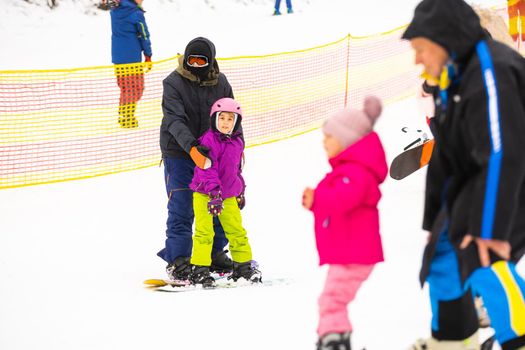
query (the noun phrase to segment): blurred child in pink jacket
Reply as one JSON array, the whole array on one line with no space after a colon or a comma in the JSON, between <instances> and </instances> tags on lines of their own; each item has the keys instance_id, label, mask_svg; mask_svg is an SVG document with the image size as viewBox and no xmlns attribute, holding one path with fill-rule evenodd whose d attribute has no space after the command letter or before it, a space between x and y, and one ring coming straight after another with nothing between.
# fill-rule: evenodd
<instances>
[{"instance_id":1,"label":"blurred child in pink jacket","mask_svg":"<svg viewBox=\"0 0 525 350\"><path fill-rule=\"evenodd\" d=\"M360 286L369 276L375 264L384 260L379 228L379 216L377 205L381 196L379 185L384 181L387 174L387 166L385 154L379 137L373 130L373 126L382 109L380 100L376 97L370 96L365 99L363 110L343 109L327 119L323 127L324 137L324 146L332 169L318 185L316 189L306 188L303 194L303 206L314 212L316 241L321 265L329 264L325 286L319 300L318 350L339 349L351 350L350 335L352 328L347 311L347 306L354 298Z\"/></svg>"}]
</instances>

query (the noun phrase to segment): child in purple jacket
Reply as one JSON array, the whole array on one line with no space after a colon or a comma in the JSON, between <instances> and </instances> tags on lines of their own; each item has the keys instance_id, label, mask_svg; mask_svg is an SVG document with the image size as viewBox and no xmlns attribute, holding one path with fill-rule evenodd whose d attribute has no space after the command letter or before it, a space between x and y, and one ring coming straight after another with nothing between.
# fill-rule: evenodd
<instances>
[{"instance_id":1,"label":"child in purple jacket","mask_svg":"<svg viewBox=\"0 0 525 350\"><path fill-rule=\"evenodd\" d=\"M193 200L193 205L195 217L195 232L193 236L193 250L191 258L192 270L190 279L193 284L201 284L206 288L211 288L215 286L214 278L210 274L211 256L214 232L213 227L213 217L218 216L229 243L229 247L233 261L233 273L229 278L235 281L242 278L253 283L261 282L261 275L252 259L252 253L246 232L242 225L242 220L240 210L245 206L244 192L245 184L241 174L241 165L244 147L244 142L239 131L242 117L242 111L240 105L234 100L230 98L221 98L213 104L210 114L211 119L210 123L211 127L199 140L200 145L208 150L208 157L211 161L211 167L204 169L196 167L190 188L194 191Z\"/></svg>"},{"instance_id":2,"label":"child in purple jacket","mask_svg":"<svg viewBox=\"0 0 525 350\"><path fill-rule=\"evenodd\" d=\"M383 148L378 136L373 130L373 126L382 109L380 100L375 97L366 97L363 111L352 109L345 109L338 112L326 121L323 127L324 137L324 146L332 169L318 185L316 189L306 188L303 194L303 207L314 211L316 242L320 260L320 265L329 264L325 286L319 300L318 350L337 349L350 349L350 334L353 329L348 317L347 306L354 298L361 284L367 279L376 263L383 261L383 254L379 228L379 216L377 205L381 195L379 186L385 179L387 172L387 165Z\"/></svg>"}]
</instances>

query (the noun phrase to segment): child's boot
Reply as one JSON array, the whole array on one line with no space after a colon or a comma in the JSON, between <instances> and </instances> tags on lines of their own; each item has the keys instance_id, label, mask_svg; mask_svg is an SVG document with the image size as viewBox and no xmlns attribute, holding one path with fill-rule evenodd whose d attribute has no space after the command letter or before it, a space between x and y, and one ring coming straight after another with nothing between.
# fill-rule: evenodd
<instances>
[{"instance_id":1,"label":"child's boot","mask_svg":"<svg viewBox=\"0 0 525 350\"><path fill-rule=\"evenodd\" d=\"M350 336L351 332L347 332L343 333L329 333L320 338L317 343L317 350L351 350Z\"/></svg>"},{"instance_id":2,"label":"child's boot","mask_svg":"<svg viewBox=\"0 0 525 350\"><path fill-rule=\"evenodd\" d=\"M242 278L249 282L256 283L262 283L262 277L261 273L258 269L257 263L252 260L244 263L233 262L233 271L232 275L227 278L236 281Z\"/></svg>"},{"instance_id":3,"label":"child's boot","mask_svg":"<svg viewBox=\"0 0 525 350\"><path fill-rule=\"evenodd\" d=\"M231 273L233 269L233 262L229 257L227 254L227 250L223 251L221 251L212 256L212 260L210 268L210 271L213 272L220 274Z\"/></svg>"}]
</instances>

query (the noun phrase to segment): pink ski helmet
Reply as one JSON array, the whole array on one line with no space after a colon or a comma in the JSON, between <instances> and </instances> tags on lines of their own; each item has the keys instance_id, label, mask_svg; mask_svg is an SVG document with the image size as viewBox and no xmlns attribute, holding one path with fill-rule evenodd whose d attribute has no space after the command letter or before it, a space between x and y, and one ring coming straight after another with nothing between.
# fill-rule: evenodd
<instances>
[{"instance_id":1,"label":"pink ski helmet","mask_svg":"<svg viewBox=\"0 0 525 350\"><path fill-rule=\"evenodd\" d=\"M240 105L238 102L231 98L222 98L218 100L212 105L212 107L210 113L210 117L212 117L218 112L232 112L237 114L238 118L242 118L242 110Z\"/></svg>"}]
</instances>

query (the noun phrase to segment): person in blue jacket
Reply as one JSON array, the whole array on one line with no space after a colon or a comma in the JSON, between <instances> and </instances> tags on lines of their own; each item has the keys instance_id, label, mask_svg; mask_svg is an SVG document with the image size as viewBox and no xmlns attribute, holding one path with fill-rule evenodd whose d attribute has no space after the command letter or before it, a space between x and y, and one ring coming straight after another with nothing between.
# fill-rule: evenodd
<instances>
[{"instance_id":1,"label":"person in blue jacket","mask_svg":"<svg viewBox=\"0 0 525 350\"><path fill-rule=\"evenodd\" d=\"M281 15L280 8L281 0L276 0L275 3L275 8L274 15ZM287 12L290 14L294 13L293 12L291 0L286 0Z\"/></svg>"},{"instance_id":2,"label":"person in blue jacket","mask_svg":"<svg viewBox=\"0 0 525 350\"><path fill-rule=\"evenodd\" d=\"M144 88L144 65L142 62L142 54L144 54L147 70L151 70L151 61L152 51L149 31L145 20L144 11L142 7L143 0L119 0L117 6L113 7L111 11L112 37L112 63L116 64L115 73L120 91L119 112L119 117L118 121L121 127L126 128L134 128L138 127L138 121L135 115L136 105L142 96Z\"/></svg>"}]
</instances>

